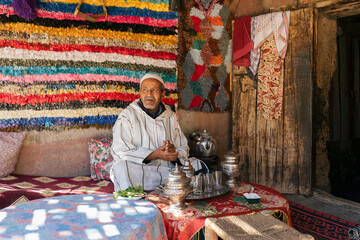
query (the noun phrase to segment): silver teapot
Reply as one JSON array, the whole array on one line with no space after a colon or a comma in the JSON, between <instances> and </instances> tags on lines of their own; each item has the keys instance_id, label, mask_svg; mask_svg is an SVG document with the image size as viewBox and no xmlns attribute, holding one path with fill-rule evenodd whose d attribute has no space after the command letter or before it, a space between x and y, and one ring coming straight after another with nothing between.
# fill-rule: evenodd
<instances>
[{"instance_id":1,"label":"silver teapot","mask_svg":"<svg viewBox=\"0 0 360 240\"><path fill-rule=\"evenodd\" d=\"M192 191L192 187L190 184L191 179L187 177L186 176L184 172L179 168L177 164L176 163L175 169L169 174L169 178L165 181L165 185L162 190L164 195L170 199L171 201L170 208L178 209L180 210L185 208L186 207L184 203L184 202L186 198Z\"/></svg>"},{"instance_id":2,"label":"silver teapot","mask_svg":"<svg viewBox=\"0 0 360 240\"><path fill-rule=\"evenodd\" d=\"M224 174L228 176L228 179L226 183L229 187L234 187L238 186L236 179L240 174L240 168L239 159L239 155L234 152L231 151L224 155L224 160L221 164L222 172L223 170Z\"/></svg>"},{"instance_id":3,"label":"silver teapot","mask_svg":"<svg viewBox=\"0 0 360 240\"><path fill-rule=\"evenodd\" d=\"M215 156L217 148L216 144L216 140L212 137L211 133L206 130L196 133L191 133L189 137L190 139L190 151L193 156L203 158L210 158Z\"/></svg>"}]
</instances>

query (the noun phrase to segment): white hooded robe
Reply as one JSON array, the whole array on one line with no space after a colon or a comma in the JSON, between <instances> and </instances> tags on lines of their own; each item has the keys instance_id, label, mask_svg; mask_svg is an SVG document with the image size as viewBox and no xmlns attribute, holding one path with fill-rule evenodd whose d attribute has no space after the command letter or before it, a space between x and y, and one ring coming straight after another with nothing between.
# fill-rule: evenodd
<instances>
[{"instance_id":1,"label":"white hooded robe","mask_svg":"<svg viewBox=\"0 0 360 240\"><path fill-rule=\"evenodd\" d=\"M134 187L139 185L143 186L144 190L154 190L157 185L163 184L168 177L174 166L171 162L159 159L154 160L147 164L143 163L143 160L156 149L163 145L163 141L169 140L175 147L179 154L178 158L183 165L185 160L189 155L189 148L187 144L187 140L181 129L176 117L176 114L171 110L169 106L165 105L165 111L154 119L147 114L138 104L141 99L137 99L119 114L118 118L113 127L113 143L111 149L111 153L114 159L110 172L110 178L114 184L115 191L123 190L130 186ZM195 158L190 158L189 160L195 171L205 168L208 170L205 164Z\"/></svg>"}]
</instances>

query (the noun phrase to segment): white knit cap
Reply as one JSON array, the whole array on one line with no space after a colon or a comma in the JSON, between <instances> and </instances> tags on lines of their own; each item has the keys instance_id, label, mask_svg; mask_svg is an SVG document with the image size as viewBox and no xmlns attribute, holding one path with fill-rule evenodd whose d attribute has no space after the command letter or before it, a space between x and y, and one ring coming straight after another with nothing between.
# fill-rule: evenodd
<instances>
[{"instance_id":1,"label":"white knit cap","mask_svg":"<svg viewBox=\"0 0 360 240\"><path fill-rule=\"evenodd\" d=\"M156 74L151 74L149 73L145 75L141 78L140 82L140 86L141 84L145 79L151 79L149 78L154 79L158 80L163 85L164 85L164 81L163 80L160 76Z\"/></svg>"}]
</instances>

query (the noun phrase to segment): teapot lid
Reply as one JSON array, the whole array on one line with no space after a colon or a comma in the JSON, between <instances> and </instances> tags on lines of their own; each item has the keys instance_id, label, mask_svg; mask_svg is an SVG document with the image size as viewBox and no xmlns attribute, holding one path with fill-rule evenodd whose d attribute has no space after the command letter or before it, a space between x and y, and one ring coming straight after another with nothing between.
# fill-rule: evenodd
<instances>
[{"instance_id":1,"label":"teapot lid","mask_svg":"<svg viewBox=\"0 0 360 240\"><path fill-rule=\"evenodd\" d=\"M211 135L210 131L209 133L205 128L203 131L198 134L201 135L203 137L210 137Z\"/></svg>"},{"instance_id":2,"label":"teapot lid","mask_svg":"<svg viewBox=\"0 0 360 240\"><path fill-rule=\"evenodd\" d=\"M175 168L169 175L168 179L164 182L166 183L165 185L169 186L181 184L185 184L185 185L190 183L190 180L183 171L179 168L177 163L176 162Z\"/></svg>"},{"instance_id":3,"label":"teapot lid","mask_svg":"<svg viewBox=\"0 0 360 240\"><path fill-rule=\"evenodd\" d=\"M194 171L194 168L192 167L188 158L187 157L184 161L184 167L183 165L182 170L183 172L190 171L190 172Z\"/></svg>"}]
</instances>

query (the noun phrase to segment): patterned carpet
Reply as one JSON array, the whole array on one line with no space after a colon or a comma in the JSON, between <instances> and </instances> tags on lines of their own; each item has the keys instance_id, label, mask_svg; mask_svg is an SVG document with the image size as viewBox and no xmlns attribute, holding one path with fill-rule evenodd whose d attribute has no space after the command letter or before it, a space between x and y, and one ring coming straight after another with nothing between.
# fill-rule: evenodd
<instances>
[{"instance_id":1,"label":"patterned carpet","mask_svg":"<svg viewBox=\"0 0 360 240\"><path fill-rule=\"evenodd\" d=\"M332 239L336 240L345 239L350 239L348 232L349 228L353 228L359 226L359 224L349 222L340 218L320 212L314 210L290 201L290 207L292 226L300 232L303 233L312 235L316 240L325 239Z\"/></svg>"}]
</instances>

